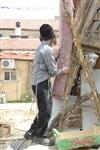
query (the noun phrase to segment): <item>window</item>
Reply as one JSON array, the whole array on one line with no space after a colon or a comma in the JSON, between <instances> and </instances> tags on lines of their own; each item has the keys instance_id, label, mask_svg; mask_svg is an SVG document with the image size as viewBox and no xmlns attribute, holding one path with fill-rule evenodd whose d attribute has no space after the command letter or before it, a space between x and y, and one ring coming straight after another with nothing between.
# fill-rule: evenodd
<instances>
[{"instance_id":1,"label":"window","mask_svg":"<svg viewBox=\"0 0 100 150\"><path fill-rule=\"evenodd\" d=\"M16 72L11 72L11 80L15 81L16 79Z\"/></svg>"},{"instance_id":2,"label":"window","mask_svg":"<svg viewBox=\"0 0 100 150\"><path fill-rule=\"evenodd\" d=\"M4 80L7 81L16 81L17 77L17 75L16 71L5 71L4 74Z\"/></svg>"},{"instance_id":3,"label":"window","mask_svg":"<svg viewBox=\"0 0 100 150\"><path fill-rule=\"evenodd\" d=\"M4 80L10 80L10 72L5 72L4 75Z\"/></svg>"}]
</instances>

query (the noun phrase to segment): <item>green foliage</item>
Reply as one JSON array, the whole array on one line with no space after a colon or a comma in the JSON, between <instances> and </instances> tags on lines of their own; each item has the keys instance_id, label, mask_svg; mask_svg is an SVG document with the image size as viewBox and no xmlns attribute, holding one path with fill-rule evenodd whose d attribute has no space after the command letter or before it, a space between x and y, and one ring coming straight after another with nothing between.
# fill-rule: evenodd
<instances>
[{"instance_id":1,"label":"green foliage","mask_svg":"<svg viewBox=\"0 0 100 150\"><path fill-rule=\"evenodd\" d=\"M7 103L28 103L32 102L32 95L27 93L23 95L22 95L20 100L8 100Z\"/></svg>"},{"instance_id":2,"label":"green foliage","mask_svg":"<svg viewBox=\"0 0 100 150\"><path fill-rule=\"evenodd\" d=\"M27 93L21 96L21 101L24 102L32 102L32 95Z\"/></svg>"}]
</instances>

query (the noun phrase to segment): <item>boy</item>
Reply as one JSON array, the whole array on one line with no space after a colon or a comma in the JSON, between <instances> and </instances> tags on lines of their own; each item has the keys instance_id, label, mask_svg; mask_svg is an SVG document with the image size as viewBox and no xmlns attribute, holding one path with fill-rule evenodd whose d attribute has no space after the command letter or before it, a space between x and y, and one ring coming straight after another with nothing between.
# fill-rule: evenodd
<instances>
[{"instance_id":1,"label":"boy","mask_svg":"<svg viewBox=\"0 0 100 150\"><path fill-rule=\"evenodd\" d=\"M34 63L32 75L32 89L37 99L38 113L31 126L29 130L25 133L24 137L26 140L33 139L34 139L35 142L40 144L49 146L54 144L54 142L50 139L49 138L44 136L45 131L46 131L51 114L51 110L52 104L50 88L50 78L63 73L65 74L69 73L69 69L65 67L64 67L61 69L57 69L57 66L54 54L54 49L52 48L56 43L56 37L53 28L48 24L43 24L40 28L40 37L41 43L37 49L36 52L34 60Z\"/></svg>"}]
</instances>

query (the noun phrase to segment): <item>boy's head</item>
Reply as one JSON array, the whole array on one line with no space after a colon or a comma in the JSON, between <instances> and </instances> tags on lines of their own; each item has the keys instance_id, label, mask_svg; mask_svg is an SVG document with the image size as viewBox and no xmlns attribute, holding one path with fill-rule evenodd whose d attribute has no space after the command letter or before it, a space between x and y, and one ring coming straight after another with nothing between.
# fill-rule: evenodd
<instances>
[{"instance_id":1,"label":"boy's head","mask_svg":"<svg viewBox=\"0 0 100 150\"><path fill-rule=\"evenodd\" d=\"M39 32L40 30L40 40L42 40L46 41L54 38L55 36L54 30L53 30L52 26L51 26L48 24L43 24L40 28Z\"/></svg>"}]
</instances>

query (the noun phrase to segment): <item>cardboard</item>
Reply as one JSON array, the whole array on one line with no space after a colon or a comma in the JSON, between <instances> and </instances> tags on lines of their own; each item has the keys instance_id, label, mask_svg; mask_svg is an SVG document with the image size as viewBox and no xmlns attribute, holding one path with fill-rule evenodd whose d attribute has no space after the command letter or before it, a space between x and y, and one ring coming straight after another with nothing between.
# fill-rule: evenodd
<instances>
[{"instance_id":1,"label":"cardboard","mask_svg":"<svg viewBox=\"0 0 100 150\"><path fill-rule=\"evenodd\" d=\"M100 143L100 126L94 125L96 126L93 126L90 130L74 131L60 132L62 133L58 132L55 128L53 131L55 139L56 144L59 150L65 150L74 148L87 147L93 146L95 145L99 145Z\"/></svg>"}]
</instances>

